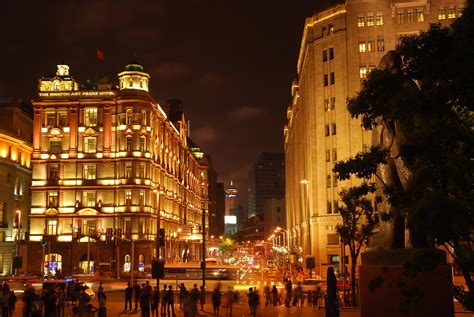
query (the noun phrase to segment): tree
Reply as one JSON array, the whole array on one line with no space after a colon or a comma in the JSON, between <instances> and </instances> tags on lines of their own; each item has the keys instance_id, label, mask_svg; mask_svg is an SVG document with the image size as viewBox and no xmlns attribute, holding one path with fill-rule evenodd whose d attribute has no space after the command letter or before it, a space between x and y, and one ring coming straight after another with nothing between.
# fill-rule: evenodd
<instances>
[{"instance_id":1,"label":"tree","mask_svg":"<svg viewBox=\"0 0 474 317\"><path fill-rule=\"evenodd\" d=\"M474 310L474 282L470 276L474 271L474 211L473 207L474 197L474 132L474 84L472 78L474 71L474 10L472 1L468 1L462 16L449 28L433 25L419 36L405 37L395 51L401 56L402 70L398 75L385 70L374 70L363 83L361 93L349 100L348 109L353 117L361 117L364 128L376 128L382 122L393 124L402 135L399 156L411 172L406 187L396 186L385 186L384 192L391 206L388 214L390 218L401 217L405 220L413 240L423 245L444 247L453 258L456 265L463 274L468 290L456 289L456 296L468 310ZM354 159L336 165L335 171L347 178L361 171L373 170L377 164L384 164L388 159L388 153L382 154L382 159L366 166L368 160ZM367 155L381 154L380 149L374 148Z\"/></svg>"},{"instance_id":2,"label":"tree","mask_svg":"<svg viewBox=\"0 0 474 317\"><path fill-rule=\"evenodd\" d=\"M342 205L337 208L342 218L342 223L337 225L336 229L340 236L343 244L349 246L351 261L351 280L352 302L354 306L357 306L356 301L356 284L355 275L357 264L357 260L364 245L368 245L370 239L373 235L378 223L378 219L370 200L366 198L369 193L373 193L375 190L374 186L363 182L361 186L348 188L348 190L344 190L340 193Z\"/></svg>"}]
</instances>

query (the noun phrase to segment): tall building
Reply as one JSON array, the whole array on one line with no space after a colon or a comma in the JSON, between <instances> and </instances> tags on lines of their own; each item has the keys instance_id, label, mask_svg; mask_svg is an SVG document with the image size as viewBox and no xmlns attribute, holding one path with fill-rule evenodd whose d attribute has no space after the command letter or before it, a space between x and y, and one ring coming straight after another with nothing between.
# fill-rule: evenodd
<instances>
[{"instance_id":1,"label":"tall building","mask_svg":"<svg viewBox=\"0 0 474 317\"><path fill-rule=\"evenodd\" d=\"M31 207L29 240L31 241L27 261L29 271L38 271L41 266L43 274L55 274L60 270L64 273L103 271L121 275L130 273L132 268L140 272L149 271L152 258L157 255L156 249L158 232L162 235L162 247L158 256L167 260L200 260L201 227L203 210L207 210L208 166L203 153L188 138L187 123L182 113L165 112L148 92L150 77L137 62L128 65L118 76L119 86L105 84L82 86L71 76L67 65L59 65L55 75L41 77L38 86L38 95L34 101Z\"/></svg>"},{"instance_id":2,"label":"tall building","mask_svg":"<svg viewBox=\"0 0 474 317\"><path fill-rule=\"evenodd\" d=\"M285 160L284 153L275 153L266 152L261 153L257 161L253 164L248 177L249 184L248 195L248 200L249 218L259 215L260 216L264 216L264 205L266 200L274 198L283 199L285 194L284 169Z\"/></svg>"},{"instance_id":3,"label":"tall building","mask_svg":"<svg viewBox=\"0 0 474 317\"><path fill-rule=\"evenodd\" d=\"M233 212L238 206L238 191L234 184L231 179L230 185L225 189L225 204L224 227L224 234L235 234L237 231L237 219Z\"/></svg>"},{"instance_id":4,"label":"tall building","mask_svg":"<svg viewBox=\"0 0 474 317\"><path fill-rule=\"evenodd\" d=\"M359 184L356 178L339 183L332 171L336 161L346 159L371 148L372 131L361 129L360 120L351 118L346 107L347 99L356 95L361 86L361 82L373 68L377 66L382 56L389 50L394 49L401 37L414 34L427 29L430 23L448 24L461 14L463 0L419 0L415 1L393 0L372 1L366 0L346 0L306 19L297 65L297 79L291 85L292 102L287 109L287 123L284 128L284 141L286 168L286 212L291 245L302 248L301 256L314 255L316 260L316 273L321 275L324 271L323 266L330 264L338 268L340 251L339 240L335 227L341 217L337 213L339 193L342 189Z\"/></svg>"},{"instance_id":5,"label":"tall building","mask_svg":"<svg viewBox=\"0 0 474 317\"><path fill-rule=\"evenodd\" d=\"M225 194L224 183L217 183L216 190L216 198L217 196L216 203L217 207L216 208L217 227L215 232L215 236L218 237L223 235L225 230L224 220L225 210Z\"/></svg>"},{"instance_id":6,"label":"tall building","mask_svg":"<svg viewBox=\"0 0 474 317\"><path fill-rule=\"evenodd\" d=\"M30 160L32 151L32 128L33 112L31 104L19 101L6 100L0 100L0 215L0 275L4 276L14 273L13 260L14 256L22 256L25 252L24 238L28 236L29 221L28 216L30 210L31 198L29 189L31 182L31 164ZM25 261L16 267L19 271L23 271Z\"/></svg>"}]
</instances>

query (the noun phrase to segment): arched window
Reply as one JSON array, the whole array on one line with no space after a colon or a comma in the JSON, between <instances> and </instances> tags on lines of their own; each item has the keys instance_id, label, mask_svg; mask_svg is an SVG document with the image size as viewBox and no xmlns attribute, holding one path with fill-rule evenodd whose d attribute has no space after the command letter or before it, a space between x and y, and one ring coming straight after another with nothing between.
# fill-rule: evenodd
<instances>
[{"instance_id":1,"label":"arched window","mask_svg":"<svg viewBox=\"0 0 474 317\"><path fill-rule=\"evenodd\" d=\"M133 150L133 143L132 136L127 136L126 139L126 151L130 151L129 152Z\"/></svg>"},{"instance_id":2,"label":"arched window","mask_svg":"<svg viewBox=\"0 0 474 317\"><path fill-rule=\"evenodd\" d=\"M127 109L126 114L126 124L132 124L133 122L133 110L131 109Z\"/></svg>"},{"instance_id":3,"label":"arched window","mask_svg":"<svg viewBox=\"0 0 474 317\"><path fill-rule=\"evenodd\" d=\"M141 136L140 139L140 151L145 152L146 150L146 138L145 136Z\"/></svg>"},{"instance_id":4,"label":"arched window","mask_svg":"<svg viewBox=\"0 0 474 317\"><path fill-rule=\"evenodd\" d=\"M139 256L138 263L138 271L143 272L144 272L145 268L144 263L144 255L140 254Z\"/></svg>"},{"instance_id":5,"label":"arched window","mask_svg":"<svg viewBox=\"0 0 474 317\"><path fill-rule=\"evenodd\" d=\"M52 253L48 253L50 254L45 254L44 261L44 276L55 276L59 273L58 272L62 271L62 257L60 254Z\"/></svg>"},{"instance_id":6,"label":"arched window","mask_svg":"<svg viewBox=\"0 0 474 317\"><path fill-rule=\"evenodd\" d=\"M131 271L131 260L130 255L127 254L126 256L125 254L124 265L123 271L126 272L126 273Z\"/></svg>"}]
</instances>

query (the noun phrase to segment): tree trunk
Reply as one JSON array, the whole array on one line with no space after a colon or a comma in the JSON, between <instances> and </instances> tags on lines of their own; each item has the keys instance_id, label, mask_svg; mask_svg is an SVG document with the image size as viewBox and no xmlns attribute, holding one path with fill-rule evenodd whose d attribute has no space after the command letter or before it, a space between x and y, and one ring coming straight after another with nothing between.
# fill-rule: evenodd
<instances>
[{"instance_id":1,"label":"tree trunk","mask_svg":"<svg viewBox=\"0 0 474 317\"><path fill-rule=\"evenodd\" d=\"M357 262L357 255L351 255L351 285L352 307L356 307L358 306L356 292L356 279L355 275Z\"/></svg>"}]
</instances>

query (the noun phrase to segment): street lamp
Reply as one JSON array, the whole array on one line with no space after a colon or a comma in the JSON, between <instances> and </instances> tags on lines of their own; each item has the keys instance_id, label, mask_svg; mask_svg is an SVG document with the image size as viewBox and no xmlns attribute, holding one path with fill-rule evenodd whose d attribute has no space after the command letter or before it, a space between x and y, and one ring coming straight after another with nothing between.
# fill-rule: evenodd
<instances>
[{"instance_id":1,"label":"street lamp","mask_svg":"<svg viewBox=\"0 0 474 317\"><path fill-rule=\"evenodd\" d=\"M15 275L17 275L18 269L20 265L19 264L20 260L19 253L19 245L21 237L21 227L22 229L21 222L21 210L17 209L15 212L15 225L17 229L16 234L16 253L15 251L16 257L14 257L18 260L14 261L14 265Z\"/></svg>"},{"instance_id":2,"label":"street lamp","mask_svg":"<svg viewBox=\"0 0 474 317\"><path fill-rule=\"evenodd\" d=\"M291 271L290 255L289 236L289 231L280 227L276 227L275 231L274 231L275 233L284 232L285 234L285 246L287 250L289 266L290 278L291 279ZM286 262L285 265L283 267L283 274L285 277L285 274Z\"/></svg>"}]
</instances>

